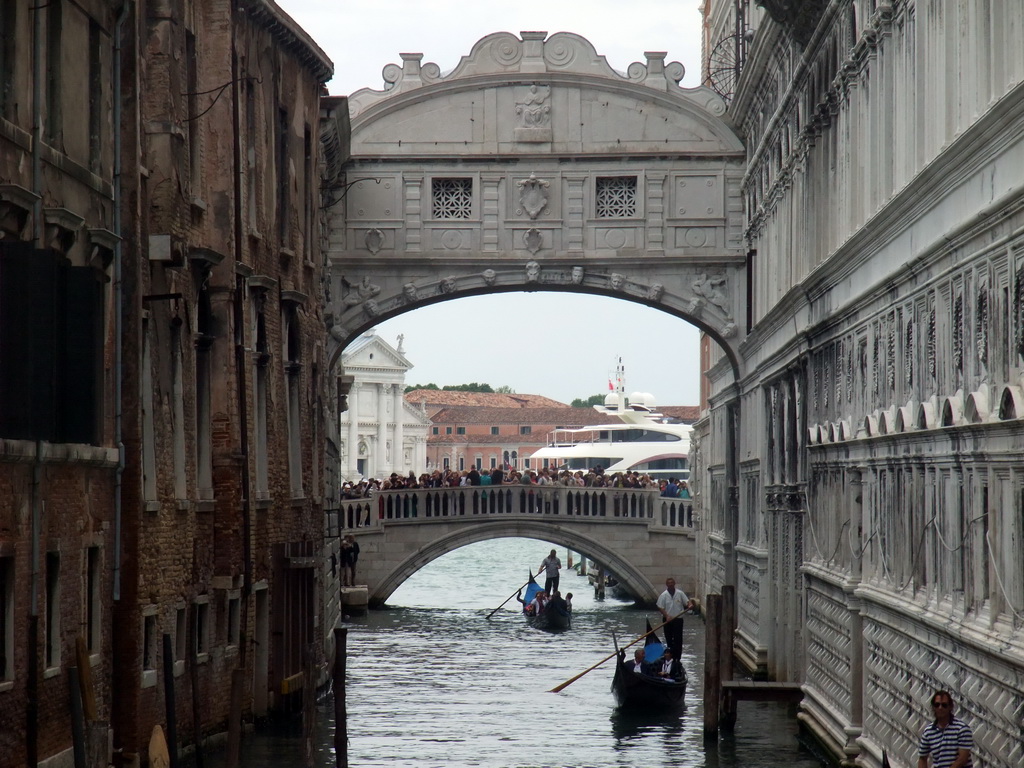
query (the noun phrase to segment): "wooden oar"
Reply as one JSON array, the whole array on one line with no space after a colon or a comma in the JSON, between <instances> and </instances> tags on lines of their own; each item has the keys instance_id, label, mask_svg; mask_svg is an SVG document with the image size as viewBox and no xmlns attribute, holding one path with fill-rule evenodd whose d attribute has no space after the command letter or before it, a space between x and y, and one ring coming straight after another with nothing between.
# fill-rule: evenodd
<instances>
[{"instance_id":1,"label":"wooden oar","mask_svg":"<svg viewBox=\"0 0 1024 768\"><path fill-rule=\"evenodd\" d=\"M598 667L617 655L618 653L650 635L665 626L669 622L665 622L643 634L605 658L586 670L553 688L548 692L559 692Z\"/></svg>"},{"instance_id":2,"label":"wooden oar","mask_svg":"<svg viewBox=\"0 0 1024 768\"><path fill-rule=\"evenodd\" d=\"M532 580L536 578L535 576L531 576L529 580L521 587L514 592L507 598L495 609L485 617L488 619L492 616L513 598L529 585ZM542 568L537 575L538 576L543 572Z\"/></svg>"}]
</instances>

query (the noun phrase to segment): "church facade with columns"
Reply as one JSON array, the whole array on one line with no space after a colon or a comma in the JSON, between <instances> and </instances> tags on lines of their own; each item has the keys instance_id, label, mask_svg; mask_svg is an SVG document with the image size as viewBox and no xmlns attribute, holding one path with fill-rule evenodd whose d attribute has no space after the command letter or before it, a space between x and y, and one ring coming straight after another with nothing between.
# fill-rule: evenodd
<instances>
[{"instance_id":1,"label":"church facade with columns","mask_svg":"<svg viewBox=\"0 0 1024 768\"><path fill-rule=\"evenodd\" d=\"M426 443L430 420L422 409L407 404L404 398L405 375L413 366L404 355L402 337L398 337L397 347L390 345L372 329L358 338L342 354L342 367L352 379L348 394L348 408L340 414L339 433L339 454L341 481L356 481L364 477L387 478L392 472L407 476L410 471L420 474L426 469Z\"/></svg>"}]
</instances>

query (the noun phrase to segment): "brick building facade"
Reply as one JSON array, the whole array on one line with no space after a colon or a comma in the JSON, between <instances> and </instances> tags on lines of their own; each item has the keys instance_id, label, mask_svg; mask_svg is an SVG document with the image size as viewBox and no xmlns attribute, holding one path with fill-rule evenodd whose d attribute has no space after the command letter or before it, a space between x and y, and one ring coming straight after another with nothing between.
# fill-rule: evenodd
<instances>
[{"instance_id":1,"label":"brick building facade","mask_svg":"<svg viewBox=\"0 0 1024 768\"><path fill-rule=\"evenodd\" d=\"M0 767L71 763L73 666L85 667L88 730L104 753L108 730L124 762L144 761L152 727L168 723L163 671L171 672L179 746L227 729L232 678L242 682L241 717L250 718L288 707L306 682L307 650L322 662L326 629L315 625L323 596L316 564L323 545L324 446L329 433L322 414L333 400L325 375L320 186L342 155L321 150L320 95L333 65L316 45L272 0L144 0L136 3L52 1L44 4L0 3L0 645Z\"/></svg>"},{"instance_id":2,"label":"brick building facade","mask_svg":"<svg viewBox=\"0 0 1024 768\"><path fill-rule=\"evenodd\" d=\"M0 2L0 725L0 766L35 764L70 747L72 667L92 674L81 680L101 719L110 712L112 571L116 561L117 519L115 504L118 462L115 396L116 343L114 265L116 204L111 81L115 3L96 1L84 4Z\"/></svg>"},{"instance_id":3,"label":"brick building facade","mask_svg":"<svg viewBox=\"0 0 1024 768\"><path fill-rule=\"evenodd\" d=\"M533 453L548 444L552 432L556 429L566 429L606 423L610 420L608 415L589 408L574 408L538 395L475 393L427 390L415 390L406 394L406 401L426 407L432 425L427 437L427 470L452 468L456 470L504 468L537 470L546 465L530 460ZM699 408L695 406L668 406L657 409L662 413L691 423L699 417Z\"/></svg>"},{"instance_id":4,"label":"brick building facade","mask_svg":"<svg viewBox=\"0 0 1024 768\"><path fill-rule=\"evenodd\" d=\"M124 405L126 464L124 476L125 544L114 653L122 692L111 709L115 747L133 754L142 751L154 724L165 722L164 643L171 644L179 743L190 743L226 728L233 673L241 673L243 715L261 716L286 706L303 685L307 649L323 660L322 634L314 624L320 595L316 563L322 548L323 423L317 413L324 399L323 319L321 310L319 96L333 65L307 35L270 0L187 2L137 2L127 21L125 60L126 107L138 122L125 121L124 155L140 157L142 168L126 178L125 339Z\"/></svg>"}]
</instances>

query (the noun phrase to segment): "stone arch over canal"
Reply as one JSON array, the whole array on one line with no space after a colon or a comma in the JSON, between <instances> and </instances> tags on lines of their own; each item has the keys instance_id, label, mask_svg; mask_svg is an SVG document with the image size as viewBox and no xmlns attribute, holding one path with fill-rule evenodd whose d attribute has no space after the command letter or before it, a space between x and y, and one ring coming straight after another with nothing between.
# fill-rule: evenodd
<instances>
[{"instance_id":1,"label":"stone arch over canal","mask_svg":"<svg viewBox=\"0 0 1024 768\"><path fill-rule=\"evenodd\" d=\"M407 579L427 564L463 546L493 539L511 537L533 538L583 553L612 571L641 604L653 604L662 590L665 578L675 577L684 590L693 595L696 570L695 534L692 528L670 528L635 519L610 520L574 519L560 521L514 516L506 519L449 518L436 521L397 521L356 532L361 551L359 581L366 584L371 605L381 605ZM537 564L524 564L524 569Z\"/></svg>"},{"instance_id":2,"label":"stone arch over canal","mask_svg":"<svg viewBox=\"0 0 1024 768\"><path fill-rule=\"evenodd\" d=\"M738 349L746 330L746 258L741 190L745 155L742 143L722 119L726 104L710 88L680 88L684 67L653 51L622 73L615 71L585 38L569 33L523 32L520 36L502 32L485 37L446 75L419 54L401 54L402 64L384 67L385 90L362 89L347 99L327 99L327 111L348 111L351 142L344 175L328 182L331 362L363 331L391 317L440 301L507 291L571 291L623 299L657 308L699 326L723 347L737 375L743 371Z\"/></svg>"}]
</instances>

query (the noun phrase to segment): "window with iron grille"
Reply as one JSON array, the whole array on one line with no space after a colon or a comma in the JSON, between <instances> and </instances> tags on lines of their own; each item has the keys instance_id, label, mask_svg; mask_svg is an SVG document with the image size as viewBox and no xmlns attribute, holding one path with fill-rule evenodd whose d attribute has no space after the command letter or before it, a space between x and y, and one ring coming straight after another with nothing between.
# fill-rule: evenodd
<instances>
[{"instance_id":1,"label":"window with iron grille","mask_svg":"<svg viewBox=\"0 0 1024 768\"><path fill-rule=\"evenodd\" d=\"M466 178L433 178L432 183L432 211L434 219L470 219L472 211L472 179Z\"/></svg>"},{"instance_id":2,"label":"window with iron grille","mask_svg":"<svg viewBox=\"0 0 1024 768\"><path fill-rule=\"evenodd\" d=\"M637 216L637 179L634 175L626 177L599 177L596 181L596 217L601 218L629 218Z\"/></svg>"}]
</instances>

